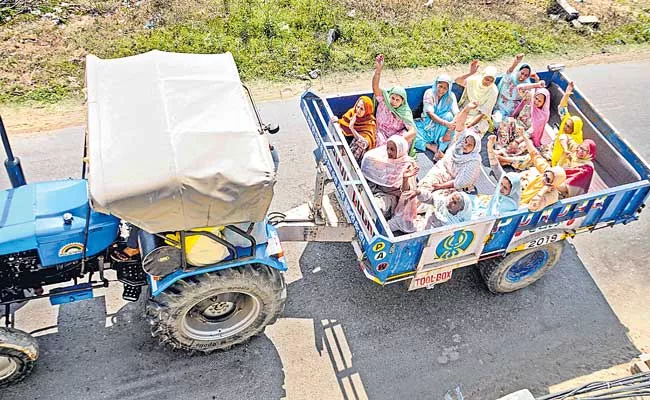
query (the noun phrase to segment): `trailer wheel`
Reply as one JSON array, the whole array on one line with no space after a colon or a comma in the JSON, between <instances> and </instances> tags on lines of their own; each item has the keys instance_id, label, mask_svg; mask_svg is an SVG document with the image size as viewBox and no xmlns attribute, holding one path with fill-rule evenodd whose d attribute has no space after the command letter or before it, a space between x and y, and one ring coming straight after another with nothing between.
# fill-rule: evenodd
<instances>
[{"instance_id":1,"label":"trailer wheel","mask_svg":"<svg viewBox=\"0 0 650 400\"><path fill-rule=\"evenodd\" d=\"M152 326L152 335L159 338L160 342L173 348L207 353L217 350L225 350L263 332L266 326L275 322L283 309L286 297L286 286L283 276L279 271L261 264L253 264L194 276L180 280L148 303L147 310Z\"/></svg>"},{"instance_id":2,"label":"trailer wheel","mask_svg":"<svg viewBox=\"0 0 650 400\"><path fill-rule=\"evenodd\" d=\"M39 355L39 348L36 339L27 333L17 329L5 327L0 327L0 389L19 382L26 378L30 374Z\"/></svg>"},{"instance_id":3,"label":"trailer wheel","mask_svg":"<svg viewBox=\"0 0 650 400\"><path fill-rule=\"evenodd\" d=\"M478 268L489 290L493 293L509 293L523 288L540 279L543 275L554 267L559 260L565 244L564 239L546 245L514 252L507 255L505 257L487 260L479 263ZM549 237L549 232L529 237L522 242L531 242Z\"/></svg>"}]
</instances>

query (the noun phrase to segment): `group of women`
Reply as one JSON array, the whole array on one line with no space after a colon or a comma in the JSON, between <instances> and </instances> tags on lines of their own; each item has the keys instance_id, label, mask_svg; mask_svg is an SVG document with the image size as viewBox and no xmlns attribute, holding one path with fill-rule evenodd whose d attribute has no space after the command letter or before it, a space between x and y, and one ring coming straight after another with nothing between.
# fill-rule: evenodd
<instances>
[{"instance_id":1,"label":"group of women","mask_svg":"<svg viewBox=\"0 0 650 400\"><path fill-rule=\"evenodd\" d=\"M479 216L494 216L513 211L525 206L532 211L540 210L564 197L574 196L588 192L594 170L593 161L596 155L596 143L582 138L582 119L568 113L568 102L573 90L573 83L569 84L558 107L561 120L560 129L553 140L547 132L551 100L549 91L520 53L496 85L496 67L486 67L480 75L478 61L472 62L468 73L453 80L448 75L440 75L424 94L421 120L415 120L404 88L397 86L389 90L382 90L379 84L384 61L383 55L377 55L372 83L374 99L363 95L348 112L339 119L339 124L380 208L392 231L408 233L466 221ZM489 132L495 132L486 139L489 164L498 180L492 195L471 194L482 173L481 145L483 136ZM418 181L419 166L415 159L416 153L425 153L437 163ZM459 102L451 89L454 82L464 88Z\"/></svg>"}]
</instances>

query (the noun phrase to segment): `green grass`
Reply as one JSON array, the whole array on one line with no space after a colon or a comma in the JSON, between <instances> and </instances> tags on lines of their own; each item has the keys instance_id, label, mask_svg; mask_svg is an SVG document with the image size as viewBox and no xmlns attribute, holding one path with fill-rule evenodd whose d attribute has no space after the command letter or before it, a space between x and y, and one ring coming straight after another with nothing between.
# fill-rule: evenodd
<instances>
[{"instance_id":1,"label":"green grass","mask_svg":"<svg viewBox=\"0 0 650 400\"><path fill-rule=\"evenodd\" d=\"M135 54L153 49L200 53L232 51L244 79L260 78L274 80L303 75L311 69L319 68L324 71L332 71L368 69L377 53L385 53L388 67L418 67L470 61L473 57L488 60L522 51L537 53L558 50L562 32L555 32L550 26L540 25L532 29L508 21L467 18L458 20L437 16L395 24L387 21L348 17L342 7L334 6L324 0L286 0L268 2L252 8L251 1L231 1L229 17L179 24L149 31L139 31L120 39L112 46L102 49L100 55L104 57L117 57ZM330 48L326 45L327 30L338 29L340 37Z\"/></svg>"},{"instance_id":2,"label":"green grass","mask_svg":"<svg viewBox=\"0 0 650 400\"><path fill-rule=\"evenodd\" d=\"M609 32L606 32L603 36L603 41L609 44L641 44L650 42L650 14L641 14L635 22L629 23L616 28Z\"/></svg>"},{"instance_id":3,"label":"green grass","mask_svg":"<svg viewBox=\"0 0 650 400\"><path fill-rule=\"evenodd\" d=\"M487 61L521 52L532 54L563 52L578 47L594 47L627 43L644 43L650 41L650 16L643 14L633 22L611 29L603 23L602 31L592 35L583 35L569 28L567 24L558 25L546 20L518 21L504 17L492 18L448 16L435 12L427 13L419 11L408 18L380 18L358 12L355 18L349 16L341 3L324 0L226 0L207 2L214 6L207 11L191 10L184 17L177 10L166 10L172 0L156 0L152 5L163 18L155 29L145 29L142 15L133 14L133 21L111 25L106 18L66 39L65 46L107 58L128 56L155 49L179 52L204 53L232 52L243 79L285 80L304 77L312 68L326 72L367 70L372 68L374 55L384 52L389 68L426 67L468 62L475 58ZM31 101L50 103L81 95L83 79L83 63L66 60L64 53L52 59L43 59L35 80L28 84L0 79L0 102L17 103ZM325 42L328 29L336 29L341 37L330 46ZM0 61L0 72L10 70L9 61Z\"/></svg>"}]
</instances>

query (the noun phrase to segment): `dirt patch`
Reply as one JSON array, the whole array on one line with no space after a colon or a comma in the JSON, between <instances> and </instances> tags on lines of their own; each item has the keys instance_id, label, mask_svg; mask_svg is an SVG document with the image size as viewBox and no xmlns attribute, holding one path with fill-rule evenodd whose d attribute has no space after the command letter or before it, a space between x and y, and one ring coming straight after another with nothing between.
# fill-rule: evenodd
<instances>
[{"instance_id":1,"label":"dirt patch","mask_svg":"<svg viewBox=\"0 0 650 400\"><path fill-rule=\"evenodd\" d=\"M85 125L85 109L84 105L78 102L68 101L58 104L45 106L41 105L25 106L14 106L0 105L0 112L7 131L11 134L51 131L73 126Z\"/></svg>"},{"instance_id":2,"label":"dirt patch","mask_svg":"<svg viewBox=\"0 0 650 400\"><path fill-rule=\"evenodd\" d=\"M266 101L286 99L298 96L305 90L309 89L324 93L335 95L366 90L370 90L372 71L341 73L331 73L312 81L290 82L283 83L259 81L248 82L258 101ZM547 65L554 63L563 64L568 68L582 65L615 63L650 60L650 45L638 45L636 46L614 47L603 49L600 53L582 52L574 52L569 54L541 55L526 56L525 61L529 62L538 70L546 69ZM466 72L467 64L457 64L436 68L424 68L389 70L384 70L382 77L382 86L387 87L398 84L404 86L410 86L432 82L435 76L444 73L453 76ZM505 71L512 62L512 58L503 58L496 61L482 64L496 66L498 70Z\"/></svg>"}]
</instances>

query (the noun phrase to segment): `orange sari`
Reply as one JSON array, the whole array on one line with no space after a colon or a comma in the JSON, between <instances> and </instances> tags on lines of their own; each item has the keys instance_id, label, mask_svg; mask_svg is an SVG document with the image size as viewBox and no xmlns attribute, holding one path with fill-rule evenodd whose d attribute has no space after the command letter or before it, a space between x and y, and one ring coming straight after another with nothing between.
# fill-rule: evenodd
<instances>
[{"instance_id":1,"label":"orange sari","mask_svg":"<svg viewBox=\"0 0 650 400\"><path fill-rule=\"evenodd\" d=\"M373 102L368 96L361 96L354 106L341 117L338 122L345 136L354 136L349 126L350 124L350 119L354 116L356 104L360 101L362 101L365 109L365 113L363 117L357 117L354 127L355 131L369 143L368 150L375 147L376 131L376 126L374 114L374 107Z\"/></svg>"}]
</instances>

